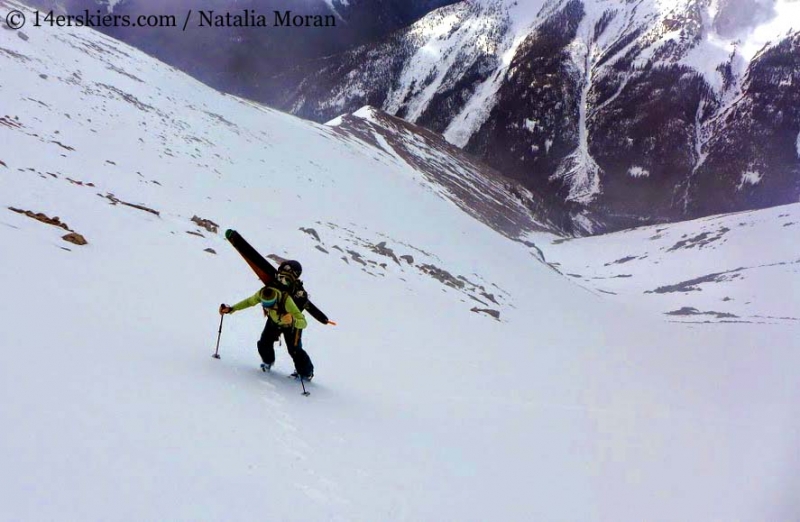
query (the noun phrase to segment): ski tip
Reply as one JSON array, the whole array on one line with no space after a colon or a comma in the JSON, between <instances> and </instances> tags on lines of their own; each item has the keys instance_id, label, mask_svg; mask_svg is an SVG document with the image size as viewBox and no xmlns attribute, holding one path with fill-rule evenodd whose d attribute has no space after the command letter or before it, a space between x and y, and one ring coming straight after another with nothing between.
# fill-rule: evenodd
<instances>
[{"instance_id":1,"label":"ski tip","mask_svg":"<svg viewBox=\"0 0 800 522\"><path fill-rule=\"evenodd\" d=\"M225 238L229 240L235 232L233 229L227 229L225 233Z\"/></svg>"}]
</instances>

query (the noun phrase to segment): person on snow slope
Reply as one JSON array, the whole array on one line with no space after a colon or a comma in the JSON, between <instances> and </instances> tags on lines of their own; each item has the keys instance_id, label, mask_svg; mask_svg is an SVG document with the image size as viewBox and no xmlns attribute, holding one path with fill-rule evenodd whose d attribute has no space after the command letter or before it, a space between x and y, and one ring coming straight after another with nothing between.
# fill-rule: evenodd
<instances>
[{"instance_id":1,"label":"person on snow slope","mask_svg":"<svg viewBox=\"0 0 800 522\"><path fill-rule=\"evenodd\" d=\"M312 361L302 346L302 330L308 325L302 310L308 302L308 298L299 279L303 269L298 261L286 261L280 264L275 282L261 289L253 295L232 306L221 304L219 314L231 314L261 304L264 313L267 318L265 326L257 345L262 361L261 367L263 371L269 370L275 362L274 344L282 334L289 353L295 365L295 376L307 381L313 379L314 369Z\"/></svg>"}]
</instances>

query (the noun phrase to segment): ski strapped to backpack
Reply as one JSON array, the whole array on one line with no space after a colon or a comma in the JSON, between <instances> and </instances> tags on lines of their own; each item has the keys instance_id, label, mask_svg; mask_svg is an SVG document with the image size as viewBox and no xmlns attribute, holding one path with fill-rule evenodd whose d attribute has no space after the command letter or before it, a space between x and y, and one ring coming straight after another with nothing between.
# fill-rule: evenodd
<instances>
[{"instance_id":1,"label":"ski strapped to backpack","mask_svg":"<svg viewBox=\"0 0 800 522\"><path fill-rule=\"evenodd\" d=\"M276 285L278 272L273 265L250 245L239 233L230 229L225 232L225 237L240 254L246 262L262 282L267 286ZM305 306L301 306L300 303L296 303L301 311L306 311L319 322L323 324L329 324L336 325L322 311L309 300L306 300ZM297 281L300 286L302 290L302 282Z\"/></svg>"}]
</instances>

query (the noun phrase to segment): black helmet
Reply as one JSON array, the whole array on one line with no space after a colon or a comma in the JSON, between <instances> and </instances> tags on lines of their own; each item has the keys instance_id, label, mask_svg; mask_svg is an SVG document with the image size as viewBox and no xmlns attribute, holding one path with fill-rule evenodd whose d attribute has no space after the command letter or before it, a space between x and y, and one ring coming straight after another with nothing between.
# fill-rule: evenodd
<instances>
[{"instance_id":1,"label":"black helmet","mask_svg":"<svg viewBox=\"0 0 800 522\"><path fill-rule=\"evenodd\" d=\"M302 273L302 266L298 261L294 260L287 260L280 264L278 272L288 272L296 278L300 277Z\"/></svg>"}]
</instances>

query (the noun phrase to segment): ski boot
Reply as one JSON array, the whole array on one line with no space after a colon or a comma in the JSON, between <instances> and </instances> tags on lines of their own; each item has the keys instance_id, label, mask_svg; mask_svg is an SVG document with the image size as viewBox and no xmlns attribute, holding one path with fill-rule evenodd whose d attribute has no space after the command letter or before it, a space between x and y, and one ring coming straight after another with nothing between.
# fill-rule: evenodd
<instances>
[{"instance_id":1,"label":"ski boot","mask_svg":"<svg viewBox=\"0 0 800 522\"><path fill-rule=\"evenodd\" d=\"M302 380L306 382L310 382L313 379L314 375L313 373L310 374L305 376L301 376L297 371L294 371L289 377L293 378L297 380Z\"/></svg>"}]
</instances>

